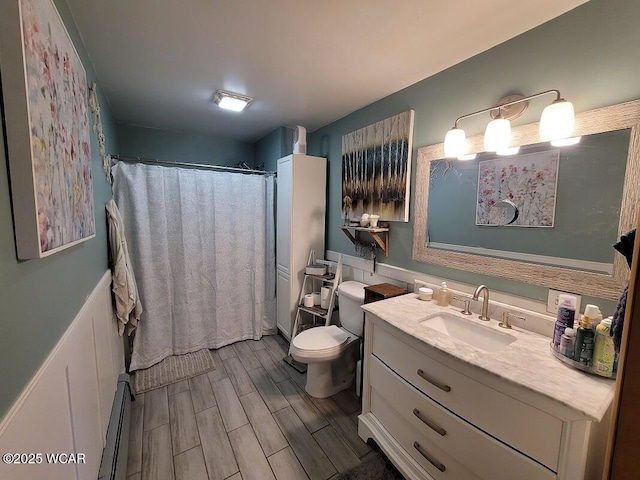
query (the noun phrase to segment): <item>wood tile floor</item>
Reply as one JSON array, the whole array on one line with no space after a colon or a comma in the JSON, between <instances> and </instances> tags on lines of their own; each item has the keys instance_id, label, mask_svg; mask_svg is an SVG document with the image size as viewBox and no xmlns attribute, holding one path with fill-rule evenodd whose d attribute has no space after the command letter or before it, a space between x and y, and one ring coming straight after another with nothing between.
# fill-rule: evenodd
<instances>
[{"instance_id":1,"label":"wood tile floor","mask_svg":"<svg viewBox=\"0 0 640 480\"><path fill-rule=\"evenodd\" d=\"M257 341L245 341L211 351L217 367L214 371L139 395L132 405L128 469L128 480L327 480L357 465L368 455L377 454L357 436L357 416L361 410L358 399L349 389L327 399L313 399L304 392L305 377L281 360L287 353L288 344L281 336L269 336Z\"/></svg>"}]
</instances>

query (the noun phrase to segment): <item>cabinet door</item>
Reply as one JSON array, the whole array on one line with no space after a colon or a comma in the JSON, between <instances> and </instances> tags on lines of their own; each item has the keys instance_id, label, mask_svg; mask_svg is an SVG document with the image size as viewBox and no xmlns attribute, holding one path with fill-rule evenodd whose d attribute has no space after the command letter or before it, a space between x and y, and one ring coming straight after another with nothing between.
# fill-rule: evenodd
<instances>
[{"instance_id":1,"label":"cabinet door","mask_svg":"<svg viewBox=\"0 0 640 480\"><path fill-rule=\"evenodd\" d=\"M324 258L325 217L326 213L326 159L322 158L302 155L294 155L292 164L293 170L292 176L291 205L291 246L290 254L292 263L290 267L291 276L302 271L306 265L310 250L314 250L318 259Z\"/></svg>"},{"instance_id":2,"label":"cabinet door","mask_svg":"<svg viewBox=\"0 0 640 480\"><path fill-rule=\"evenodd\" d=\"M280 270L277 270L277 283L276 287L277 303L277 327L287 339L290 339L292 325L291 306L291 299L290 276Z\"/></svg>"},{"instance_id":3,"label":"cabinet door","mask_svg":"<svg viewBox=\"0 0 640 480\"><path fill-rule=\"evenodd\" d=\"M291 226L292 204L292 182L293 180L292 155L278 160L277 178L276 209L277 226L276 231L276 247L277 269L281 270L286 273L290 274L291 250Z\"/></svg>"}]
</instances>

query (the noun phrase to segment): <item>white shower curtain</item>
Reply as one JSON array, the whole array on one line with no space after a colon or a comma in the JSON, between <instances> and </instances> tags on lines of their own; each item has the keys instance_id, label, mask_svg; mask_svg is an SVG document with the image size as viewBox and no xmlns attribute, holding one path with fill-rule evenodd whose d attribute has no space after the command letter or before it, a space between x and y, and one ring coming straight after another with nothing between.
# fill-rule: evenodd
<instances>
[{"instance_id":1,"label":"white shower curtain","mask_svg":"<svg viewBox=\"0 0 640 480\"><path fill-rule=\"evenodd\" d=\"M256 339L276 331L275 298L274 180L272 176L244 174L120 162L112 169L114 198L121 212L144 312L137 328L131 362L131 370L146 368L171 355L183 354L205 348L216 348L244 339Z\"/></svg>"}]
</instances>

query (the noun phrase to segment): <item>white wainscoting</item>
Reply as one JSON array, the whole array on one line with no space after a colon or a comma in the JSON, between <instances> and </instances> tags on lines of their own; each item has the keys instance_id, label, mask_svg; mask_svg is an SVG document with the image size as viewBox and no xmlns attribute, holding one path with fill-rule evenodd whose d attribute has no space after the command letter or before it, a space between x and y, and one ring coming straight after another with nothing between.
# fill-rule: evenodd
<instances>
[{"instance_id":1,"label":"white wainscoting","mask_svg":"<svg viewBox=\"0 0 640 480\"><path fill-rule=\"evenodd\" d=\"M38 478L49 480L96 480L98 472L118 376L124 369L123 343L117 332L117 324L111 301L111 274L108 270L88 298L72 323L4 417L0 422L0 453L43 453L43 460L41 464L21 465L10 465L0 462L0 479L27 480ZM86 464L47 464L46 453L85 453Z\"/></svg>"}]
</instances>

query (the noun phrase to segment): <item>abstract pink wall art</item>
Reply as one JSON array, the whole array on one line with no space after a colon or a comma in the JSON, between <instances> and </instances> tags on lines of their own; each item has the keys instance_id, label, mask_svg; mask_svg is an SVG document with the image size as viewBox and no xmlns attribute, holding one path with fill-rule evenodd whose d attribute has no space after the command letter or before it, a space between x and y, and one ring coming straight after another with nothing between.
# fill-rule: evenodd
<instances>
[{"instance_id":1,"label":"abstract pink wall art","mask_svg":"<svg viewBox=\"0 0 640 480\"><path fill-rule=\"evenodd\" d=\"M88 89L85 71L52 0L12 0L2 3L2 37L3 49L1 58L7 115L8 145L18 258L37 258L46 256L95 236L95 228L88 103Z\"/></svg>"}]
</instances>

